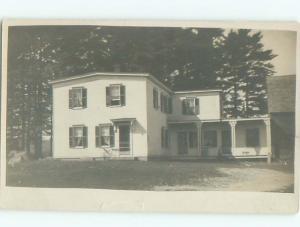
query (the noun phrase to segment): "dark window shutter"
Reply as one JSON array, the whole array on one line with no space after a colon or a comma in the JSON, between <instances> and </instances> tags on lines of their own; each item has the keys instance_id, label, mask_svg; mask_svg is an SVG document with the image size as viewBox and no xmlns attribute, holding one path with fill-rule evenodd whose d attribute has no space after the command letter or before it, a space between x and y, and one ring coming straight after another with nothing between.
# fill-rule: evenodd
<instances>
[{"instance_id":1,"label":"dark window shutter","mask_svg":"<svg viewBox=\"0 0 300 227\"><path fill-rule=\"evenodd\" d=\"M114 135L114 130L113 126L110 126L110 146L113 147L114 147L115 143L114 145L115 140Z\"/></svg>"},{"instance_id":2,"label":"dark window shutter","mask_svg":"<svg viewBox=\"0 0 300 227\"><path fill-rule=\"evenodd\" d=\"M169 103L168 101L169 109L169 110L170 115L173 111L172 99L173 98L169 97Z\"/></svg>"},{"instance_id":3,"label":"dark window shutter","mask_svg":"<svg viewBox=\"0 0 300 227\"><path fill-rule=\"evenodd\" d=\"M155 109L157 108L157 104L158 100L157 101L158 96L157 91L154 87L153 92L153 105Z\"/></svg>"},{"instance_id":4,"label":"dark window shutter","mask_svg":"<svg viewBox=\"0 0 300 227\"><path fill-rule=\"evenodd\" d=\"M106 106L110 106L111 104L110 89L110 87L106 87Z\"/></svg>"},{"instance_id":5,"label":"dark window shutter","mask_svg":"<svg viewBox=\"0 0 300 227\"><path fill-rule=\"evenodd\" d=\"M164 106L163 99L164 101L163 97L163 96L164 95L160 94L160 108L162 113L163 111Z\"/></svg>"},{"instance_id":6,"label":"dark window shutter","mask_svg":"<svg viewBox=\"0 0 300 227\"><path fill-rule=\"evenodd\" d=\"M101 130L101 126L98 126L98 130L99 142L98 140L99 144L99 148L100 147L102 146L102 140L101 136L102 138Z\"/></svg>"},{"instance_id":7,"label":"dark window shutter","mask_svg":"<svg viewBox=\"0 0 300 227\"><path fill-rule=\"evenodd\" d=\"M96 147L100 147L100 137L99 132L100 128L101 127L97 126L95 128L95 141Z\"/></svg>"},{"instance_id":8,"label":"dark window shutter","mask_svg":"<svg viewBox=\"0 0 300 227\"><path fill-rule=\"evenodd\" d=\"M87 127L83 127L83 145L84 147L88 147L88 134L87 136L88 132L88 128Z\"/></svg>"},{"instance_id":9,"label":"dark window shutter","mask_svg":"<svg viewBox=\"0 0 300 227\"><path fill-rule=\"evenodd\" d=\"M165 147L167 147L168 149L169 145L169 132L167 128L165 131Z\"/></svg>"},{"instance_id":10,"label":"dark window shutter","mask_svg":"<svg viewBox=\"0 0 300 227\"><path fill-rule=\"evenodd\" d=\"M195 98L195 114L198 115L199 113L200 106L199 105L199 98Z\"/></svg>"},{"instance_id":11,"label":"dark window shutter","mask_svg":"<svg viewBox=\"0 0 300 227\"><path fill-rule=\"evenodd\" d=\"M69 129L69 145L71 148L74 147L74 141L73 143L74 140L73 129L71 126Z\"/></svg>"},{"instance_id":12,"label":"dark window shutter","mask_svg":"<svg viewBox=\"0 0 300 227\"><path fill-rule=\"evenodd\" d=\"M185 116L186 112L186 99L183 99L182 102L182 112Z\"/></svg>"},{"instance_id":13,"label":"dark window shutter","mask_svg":"<svg viewBox=\"0 0 300 227\"><path fill-rule=\"evenodd\" d=\"M166 96L164 96L164 112L167 113L169 112L168 107L169 109L168 102L168 97Z\"/></svg>"},{"instance_id":14,"label":"dark window shutter","mask_svg":"<svg viewBox=\"0 0 300 227\"><path fill-rule=\"evenodd\" d=\"M163 148L165 144L165 140L164 127L162 127L161 130L161 147Z\"/></svg>"},{"instance_id":15,"label":"dark window shutter","mask_svg":"<svg viewBox=\"0 0 300 227\"><path fill-rule=\"evenodd\" d=\"M86 88L82 88L82 96L83 108L86 108L87 106L87 89Z\"/></svg>"},{"instance_id":16,"label":"dark window shutter","mask_svg":"<svg viewBox=\"0 0 300 227\"><path fill-rule=\"evenodd\" d=\"M72 109L73 107L73 91L71 88L69 91L69 109Z\"/></svg>"},{"instance_id":17,"label":"dark window shutter","mask_svg":"<svg viewBox=\"0 0 300 227\"><path fill-rule=\"evenodd\" d=\"M120 88L121 103L122 106L125 106L126 104L126 99L125 86L121 85Z\"/></svg>"}]
</instances>

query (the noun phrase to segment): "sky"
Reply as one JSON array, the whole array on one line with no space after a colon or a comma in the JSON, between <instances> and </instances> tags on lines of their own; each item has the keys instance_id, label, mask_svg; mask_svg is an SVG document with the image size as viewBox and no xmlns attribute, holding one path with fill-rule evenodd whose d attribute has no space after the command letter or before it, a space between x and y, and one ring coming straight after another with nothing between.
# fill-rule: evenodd
<instances>
[{"instance_id":1,"label":"sky","mask_svg":"<svg viewBox=\"0 0 300 227\"><path fill-rule=\"evenodd\" d=\"M296 74L296 43L297 37L296 32L290 31L273 31L262 31L263 37L262 41L266 49L272 49L274 54L279 55L271 61L275 68L275 76L282 75L287 75Z\"/></svg>"}]
</instances>

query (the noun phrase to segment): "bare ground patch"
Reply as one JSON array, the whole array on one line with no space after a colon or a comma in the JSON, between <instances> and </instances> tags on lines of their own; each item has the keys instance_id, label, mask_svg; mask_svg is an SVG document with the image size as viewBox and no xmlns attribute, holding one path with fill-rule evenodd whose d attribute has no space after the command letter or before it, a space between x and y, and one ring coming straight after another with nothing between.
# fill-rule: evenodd
<instances>
[{"instance_id":1,"label":"bare ground patch","mask_svg":"<svg viewBox=\"0 0 300 227\"><path fill-rule=\"evenodd\" d=\"M275 192L293 192L294 178L293 174L285 171L281 171L272 169L257 168L251 167L235 168L225 168L223 167L215 169L224 176L215 176L200 178L196 180L191 181L190 184L182 185L172 185L156 186L152 189L157 190L168 190L172 191L177 190L214 191L242 191Z\"/></svg>"}]
</instances>

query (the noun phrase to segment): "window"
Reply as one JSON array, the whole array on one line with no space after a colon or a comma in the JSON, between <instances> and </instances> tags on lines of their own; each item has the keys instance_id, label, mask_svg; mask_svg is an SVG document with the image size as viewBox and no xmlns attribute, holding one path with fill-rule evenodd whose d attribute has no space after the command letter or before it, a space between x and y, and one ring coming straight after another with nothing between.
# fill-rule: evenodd
<instances>
[{"instance_id":1,"label":"window","mask_svg":"<svg viewBox=\"0 0 300 227\"><path fill-rule=\"evenodd\" d=\"M168 96L161 93L160 96L160 100L161 106L160 106L161 108L161 112L166 113L171 113L172 109L172 101L171 97L168 97Z\"/></svg>"},{"instance_id":2,"label":"window","mask_svg":"<svg viewBox=\"0 0 300 227\"><path fill-rule=\"evenodd\" d=\"M83 148L87 147L87 127L85 126L73 126L69 128L69 144L70 148Z\"/></svg>"},{"instance_id":3,"label":"window","mask_svg":"<svg viewBox=\"0 0 300 227\"><path fill-rule=\"evenodd\" d=\"M188 97L182 100L182 111L184 115L198 115L199 113L199 99L194 97Z\"/></svg>"},{"instance_id":4,"label":"window","mask_svg":"<svg viewBox=\"0 0 300 227\"><path fill-rule=\"evenodd\" d=\"M108 124L103 124L105 125L100 125L95 127L96 143L96 147L113 147L114 145L114 130L112 125Z\"/></svg>"},{"instance_id":5,"label":"window","mask_svg":"<svg viewBox=\"0 0 300 227\"><path fill-rule=\"evenodd\" d=\"M82 108L86 108L87 106L87 89L82 87L77 87L69 90L69 108L71 109Z\"/></svg>"},{"instance_id":6,"label":"window","mask_svg":"<svg viewBox=\"0 0 300 227\"><path fill-rule=\"evenodd\" d=\"M192 148L197 148L198 142L197 136L197 132L193 131L190 131L189 134L189 147Z\"/></svg>"},{"instance_id":7,"label":"window","mask_svg":"<svg viewBox=\"0 0 300 227\"><path fill-rule=\"evenodd\" d=\"M169 133L168 129L167 129L163 127L161 129L161 147L164 148L168 148L169 146Z\"/></svg>"},{"instance_id":8,"label":"window","mask_svg":"<svg viewBox=\"0 0 300 227\"><path fill-rule=\"evenodd\" d=\"M207 130L209 131L205 131L204 134L204 146L209 147L217 147L217 131L215 130Z\"/></svg>"},{"instance_id":9,"label":"window","mask_svg":"<svg viewBox=\"0 0 300 227\"><path fill-rule=\"evenodd\" d=\"M246 132L246 146L249 147L258 147L260 146L259 133L259 129L257 128L253 128L251 129L247 129Z\"/></svg>"},{"instance_id":10,"label":"window","mask_svg":"<svg viewBox=\"0 0 300 227\"><path fill-rule=\"evenodd\" d=\"M168 100L167 104L168 103L168 105L166 106L168 106L167 110L168 109L167 113L171 114L172 112L172 97L168 97L167 101Z\"/></svg>"},{"instance_id":11,"label":"window","mask_svg":"<svg viewBox=\"0 0 300 227\"><path fill-rule=\"evenodd\" d=\"M165 102L164 104L165 101L164 96L161 92L160 97L160 106L161 112L164 112Z\"/></svg>"},{"instance_id":12,"label":"window","mask_svg":"<svg viewBox=\"0 0 300 227\"><path fill-rule=\"evenodd\" d=\"M158 98L158 92L156 88L154 88L153 91L153 107L156 109L158 109L158 100L159 96Z\"/></svg>"},{"instance_id":13,"label":"window","mask_svg":"<svg viewBox=\"0 0 300 227\"><path fill-rule=\"evenodd\" d=\"M106 87L106 106L124 106L125 104L125 86L117 84L115 85L111 85L108 87Z\"/></svg>"},{"instance_id":14,"label":"window","mask_svg":"<svg viewBox=\"0 0 300 227\"><path fill-rule=\"evenodd\" d=\"M167 129L165 129L165 147L168 148L169 146L169 140L170 142L169 135L169 130Z\"/></svg>"}]
</instances>

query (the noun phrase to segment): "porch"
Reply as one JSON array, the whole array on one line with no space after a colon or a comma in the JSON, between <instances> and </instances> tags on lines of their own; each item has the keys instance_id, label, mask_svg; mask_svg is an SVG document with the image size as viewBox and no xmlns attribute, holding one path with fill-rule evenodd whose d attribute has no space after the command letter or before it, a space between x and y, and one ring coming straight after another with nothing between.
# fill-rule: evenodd
<instances>
[{"instance_id":1,"label":"porch","mask_svg":"<svg viewBox=\"0 0 300 227\"><path fill-rule=\"evenodd\" d=\"M181 159L198 158L262 158L267 158L269 163L271 160L271 150L270 119L266 117L264 118L247 118L215 120L191 121L169 121L168 123L170 135L170 144L168 156Z\"/></svg>"}]
</instances>

